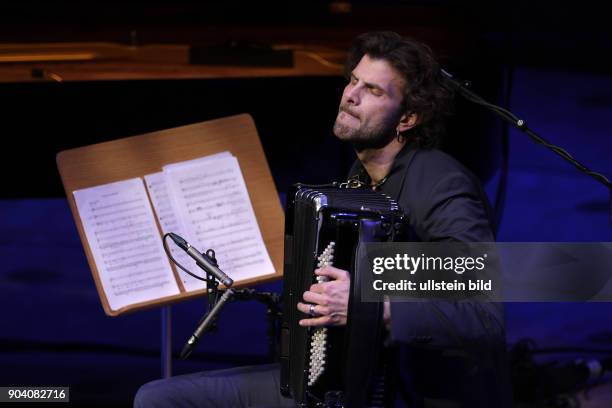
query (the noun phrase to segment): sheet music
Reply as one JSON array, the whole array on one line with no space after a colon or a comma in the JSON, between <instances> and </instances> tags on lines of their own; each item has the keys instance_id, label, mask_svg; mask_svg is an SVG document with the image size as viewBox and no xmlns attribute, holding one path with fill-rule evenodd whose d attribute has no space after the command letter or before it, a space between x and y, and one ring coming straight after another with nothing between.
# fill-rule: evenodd
<instances>
[{"instance_id":1,"label":"sheet music","mask_svg":"<svg viewBox=\"0 0 612 408\"><path fill-rule=\"evenodd\" d=\"M167 174L168 188L173 196L176 210L182 217L182 226L186 239L202 252L210 248L215 250L219 265L232 279L237 280L274 273L274 268L262 238L237 159L229 155L210 161L197 161L179 166L166 166L163 171Z\"/></svg>"},{"instance_id":2,"label":"sheet music","mask_svg":"<svg viewBox=\"0 0 612 408\"><path fill-rule=\"evenodd\" d=\"M164 234L172 232L185 238L185 233L177 213L172 199L167 188L166 176L163 172L154 173L145 176L145 181L157 216L161 227ZM172 240L168 239L168 246L173 257L184 267L190 271L204 277L202 270L197 266L195 261L174 243ZM188 290L202 289L206 288L206 283L195 278L187 274L181 269L176 267L184 286L191 288Z\"/></svg>"},{"instance_id":3,"label":"sheet music","mask_svg":"<svg viewBox=\"0 0 612 408\"><path fill-rule=\"evenodd\" d=\"M178 294L179 290L162 245L152 209L148 199L143 181L138 178L102 185L73 192L78 210L99 274L102 285L111 309L116 310L132 304Z\"/></svg>"}]
</instances>

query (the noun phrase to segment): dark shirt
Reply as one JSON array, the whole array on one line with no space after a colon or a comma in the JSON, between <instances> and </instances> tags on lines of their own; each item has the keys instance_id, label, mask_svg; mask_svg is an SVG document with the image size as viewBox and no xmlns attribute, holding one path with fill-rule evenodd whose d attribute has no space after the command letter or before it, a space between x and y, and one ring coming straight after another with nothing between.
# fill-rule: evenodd
<instances>
[{"instance_id":1,"label":"dark shirt","mask_svg":"<svg viewBox=\"0 0 612 408\"><path fill-rule=\"evenodd\" d=\"M418 149L407 144L397 155L386 181L377 189L397 200L404 211L408 214L410 222L420 241L494 242L495 238L492 226L492 213L485 194L477 178L461 164L447 154L435 149ZM371 181L358 159L353 165L349 173L349 178L358 177L367 184Z\"/></svg>"},{"instance_id":2,"label":"dark shirt","mask_svg":"<svg viewBox=\"0 0 612 408\"><path fill-rule=\"evenodd\" d=\"M429 302L391 302L391 339L397 345L396 358L402 385L396 406L436 406L436 402L457 404L449 406L492 407L503 407L509 400L504 353L505 345L503 310L500 304L463 301L433 301ZM495 238L492 226L492 213L485 194L477 178L457 161L441 151L433 149L419 149L406 144L397 156L385 182L377 189L396 199L408 217L414 233L414 240L427 241L493 242ZM372 182L358 160L350 169L349 178L357 178L368 185Z\"/></svg>"}]
</instances>

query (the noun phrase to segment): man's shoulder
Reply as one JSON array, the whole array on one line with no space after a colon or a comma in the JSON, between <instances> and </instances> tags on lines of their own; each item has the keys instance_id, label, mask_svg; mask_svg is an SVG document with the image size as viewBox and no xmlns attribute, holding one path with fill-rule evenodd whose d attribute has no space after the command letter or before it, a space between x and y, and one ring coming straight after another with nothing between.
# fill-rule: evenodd
<instances>
[{"instance_id":1,"label":"man's shoulder","mask_svg":"<svg viewBox=\"0 0 612 408\"><path fill-rule=\"evenodd\" d=\"M418 188L429 190L438 184L441 180L459 179L466 183L472 185L480 183L473 173L457 160L448 154L438 149L416 149L405 170L406 174L405 182Z\"/></svg>"},{"instance_id":2,"label":"man's shoulder","mask_svg":"<svg viewBox=\"0 0 612 408\"><path fill-rule=\"evenodd\" d=\"M437 149L422 149L415 152L413 159L406 171L399 202L403 209L410 214L410 220L419 238L423 241L449 239L463 241L482 241L487 242L493 238L490 227L492 216L486 195L478 178L456 159Z\"/></svg>"},{"instance_id":3,"label":"man's shoulder","mask_svg":"<svg viewBox=\"0 0 612 408\"><path fill-rule=\"evenodd\" d=\"M446 153L438 149L432 148L427 149L416 149L410 165L411 169L420 168L428 171L437 170L443 172L448 172L453 171L471 174L471 173L466 167L453 157Z\"/></svg>"}]
</instances>

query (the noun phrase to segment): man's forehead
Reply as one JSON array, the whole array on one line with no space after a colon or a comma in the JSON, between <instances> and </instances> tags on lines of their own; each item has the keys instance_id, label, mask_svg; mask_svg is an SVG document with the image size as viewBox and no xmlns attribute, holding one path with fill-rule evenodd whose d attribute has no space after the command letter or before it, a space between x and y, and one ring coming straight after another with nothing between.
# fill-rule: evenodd
<instances>
[{"instance_id":1,"label":"man's forehead","mask_svg":"<svg viewBox=\"0 0 612 408\"><path fill-rule=\"evenodd\" d=\"M360 79L369 84L378 86L389 93L401 93L407 81L402 76L390 63L383 59L375 59L366 54L362 58L355 68L353 70L353 74Z\"/></svg>"}]
</instances>

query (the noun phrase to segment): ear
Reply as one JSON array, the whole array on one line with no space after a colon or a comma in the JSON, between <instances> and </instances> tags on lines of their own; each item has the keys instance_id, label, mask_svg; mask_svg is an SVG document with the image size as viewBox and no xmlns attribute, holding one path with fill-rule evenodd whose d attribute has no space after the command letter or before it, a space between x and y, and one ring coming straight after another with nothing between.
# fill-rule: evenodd
<instances>
[{"instance_id":1,"label":"ear","mask_svg":"<svg viewBox=\"0 0 612 408\"><path fill-rule=\"evenodd\" d=\"M402 115L398 124L397 129L400 133L402 133L412 128L418 124L418 117L416 113L409 113L407 112Z\"/></svg>"}]
</instances>

